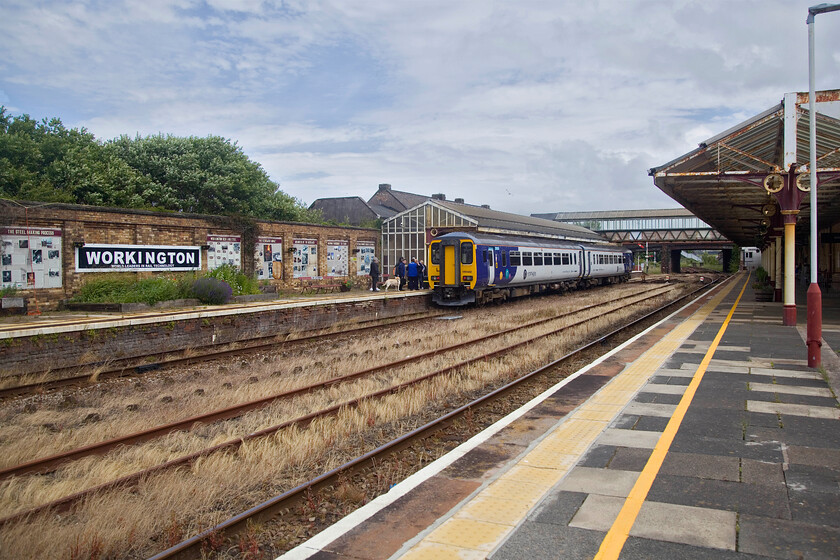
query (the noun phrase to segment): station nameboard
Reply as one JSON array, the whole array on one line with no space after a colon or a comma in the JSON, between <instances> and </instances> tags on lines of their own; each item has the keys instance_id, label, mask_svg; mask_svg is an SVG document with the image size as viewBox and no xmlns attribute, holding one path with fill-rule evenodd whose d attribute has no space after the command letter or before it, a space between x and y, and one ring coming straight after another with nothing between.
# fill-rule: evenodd
<instances>
[{"instance_id":1,"label":"station nameboard","mask_svg":"<svg viewBox=\"0 0 840 560\"><path fill-rule=\"evenodd\" d=\"M189 246L155 246L89 244L76 248L75 261L77 272L150 271L185 271L201 269L201 247Z\"/></svg>"}]
</instances>

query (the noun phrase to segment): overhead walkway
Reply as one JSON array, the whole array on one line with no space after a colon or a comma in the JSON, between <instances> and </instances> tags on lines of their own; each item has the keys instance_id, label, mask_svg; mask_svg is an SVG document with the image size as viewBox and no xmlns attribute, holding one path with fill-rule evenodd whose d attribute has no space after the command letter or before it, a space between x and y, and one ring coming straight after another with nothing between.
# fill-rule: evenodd
<instances>
[{"instance_id":1,"label":"overhead walkway","mask_svg":"<svg viewBox=\"0 0 840 560\"><path fill-rule=\"evenodd\" d=\"M654 327L546 394L336 526L287 554L286 558L358 559L491 558L496 560L565 558L837 558L840 547L840 408L836 397L840 367L830 344L840 343L840 308L826 304L824 359L826 373L807 368L802 350L804 342L797 328L779 326L780 304L754 302L748 279L742 275L701 302ZM581 402L580 395L594 385L602 388Z\"/></svg>"}]
</instances>

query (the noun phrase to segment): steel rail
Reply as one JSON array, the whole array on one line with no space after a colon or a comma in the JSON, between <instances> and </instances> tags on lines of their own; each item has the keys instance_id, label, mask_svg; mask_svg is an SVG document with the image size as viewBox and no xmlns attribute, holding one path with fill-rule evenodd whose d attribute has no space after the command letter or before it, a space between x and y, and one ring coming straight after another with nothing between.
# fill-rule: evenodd
<instances>
[{"instance_id":1,"label":"steel rail","mask_svg":"<svg viewBox=\"0 0 840 560\"><path fill-rule=\"evenodd\" d=\"M635 293L605 302L590 305L552 317L541 319L494 333L420 354L324 381L307 385L255 400L180 420L82 447L40 458L0 470L0 480L32 473L48 473L67 463L89 456L104 454L120 446L134 445L160 437L176 431L190 431L194 426L236 418L248 412L266 407L277 401L327 388L353 380L436 356L440 354L480 343L596 308L637 297L648 296L653 292L664 291L660 286L640 293Z\"/></svg>"},{"instance_id":2,"label":"steel rail","mask_svg":"<svg viewBox=\"0 0 840 560\"><path fill-rule=\"evenodd\" d=\"M270 435L290 426L307 427L314 419L336 415L341 409L359 406L362 402L395 393L435 377L441 376L466 366L493 358L547 336L551 336L600 317L588 317L532 339L527 339L493 352L457 363L436 371L390 387L309 414L202 450L192 454L180 457L141 471L81 491L40 506L10 515L0 520L0 526L46 511L65 511L81 500L98 492L121 487L128 487L152 475L175 468L190 465L200 458L224 450L230 451L238 449L241 445L250 440ZM412 357L399 362L415 361L418 357ZM609 313L620 311L616 309Z\"/></svg>"},{"instance_id":3,"label":"steel rail","mask_svg":"<svg viewBox=\"0 0 840 560\"><path fill-rule=\"evenodd\" d=\"M242 341L246 343L257 341L269 340L271 341L209 352L201 355L166 359L157 362L129 365L133 361L157 357L163 358L179 351L143 355L121 360L122 364L99 362L52 371L53 374L70 371L76 372L82 369L97 370L98 379L110 379L134 375L140 375L166 367L199 363L219 358L276 346L278 333ZM319 339L346 334L353 334L394 324L399 324L420 319L438 317L446 314L439 312L435 313L419 312L400 317L398 320L392 321L385 319L365 321L357 324L366 324L361 327L312 335L284 340L283 344L295 344L303 342L312 342ZM0 389L0 400L12 397L54 390L70 386L89 384L91 373L59 379L5 388ZM238 342L231 342L224 345L238 344ZM287 333L291 336L297 333Z\"/></svg>"},{"instance_id":4,"label":"steel rail","mask_svg":"<svg viewBox=\"0 0 840 560\"><path fill-rule=\"evenodd\" d=\"M293 506L311 492L334 485L340 477L350 472L360 471L368 464L397 452L448 427L455 419L477 407L504 397L531 379L555 368L572 358L641 323L701 291L706 290L719 283L714 281L626 324L585 344L554 360L464 405L369 452L262 503L153 556L148 560L191 559L202 557L202 546L212 537L220 535L231 536L244 529L247 523L262 523Z\"/></svg>"}]
</instances>

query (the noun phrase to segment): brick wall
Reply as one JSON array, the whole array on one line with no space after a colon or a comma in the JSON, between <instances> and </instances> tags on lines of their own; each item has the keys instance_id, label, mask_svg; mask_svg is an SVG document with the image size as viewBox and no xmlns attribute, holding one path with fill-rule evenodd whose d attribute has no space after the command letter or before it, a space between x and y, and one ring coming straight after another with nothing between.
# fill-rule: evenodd
<instances>
[{"instance_id":1,"label":"brick wall","mask_svg":"<svg viewBox=\"0 0 840 560\"><path fill-rule=\"evenodd\" d=\"M31 309L36 298L40 310L55 309L60 300L71 297L87 279L96 278L100 273L76 273L74 243L100 244L206 246L208 235L242 235L235 221L224 217L177 214L71 205L0 201L0 227L12 226L62 229L62 288L21 289L19 295L27 296ZM360 241L372 242L379 248L380 231L362 228L329 226L297 223L257 221L257 237L283 237L283 273L280 279L265 279L281 290L300 289L302 281L293 278L292 259L288 251L294 238L316 239L318 243L318 269L321 276L327 268L326 240L345 240L349 242L349 277L356 279L357 266L354 250ZM251 256L254 250L242 246L242 258L244 270L253 271ZM147 277L161 273L147 272L124 272L123 274ZM202 248L202 268L207 269L207 250ZM336 280L314 280L314 284L336 282Z\"/></svg>"},{"instance_id":2,"label":"brick wall","mask_svg":"<svg viewBox=\"0 0 840 560\"><path fill-rule=\"evenodd\" d=\"M394 298L382 298L304 306L286 307L221 315L209 312L181 320L165 320L148 324L55 329L52 333L45 329L43 334L0 339L0 378L97 363L146 356L152 353L181 352L187 349L200 349L214 345L222 345L293 333L305 333L342 324L393 317L424 311L430 307L430 298L421 296ZM281 348L284 343L277 341L277 348Z\"/></svg>"}]
</instances>

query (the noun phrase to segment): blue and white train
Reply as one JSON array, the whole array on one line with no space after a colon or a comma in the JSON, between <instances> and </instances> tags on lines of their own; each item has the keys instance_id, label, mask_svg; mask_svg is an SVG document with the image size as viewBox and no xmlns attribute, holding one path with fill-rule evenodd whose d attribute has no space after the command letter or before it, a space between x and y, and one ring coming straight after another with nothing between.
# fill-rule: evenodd
<instances>
[{"instance_id":1,"label":"blue and white train","mask_svg":"<svg viewBox=\"0 0 840 560\"><path fill-rule=\"evenodd\" d=\"M501 300L552 290L558 291L628 281L632 265L632 253L619 246L583 244L566 241L517 236L476 234L455 232L446 234L432 240L429 246L428 265L429 282L435 303L445 306L455 306Z\"/></svg>"}]
</instances>

